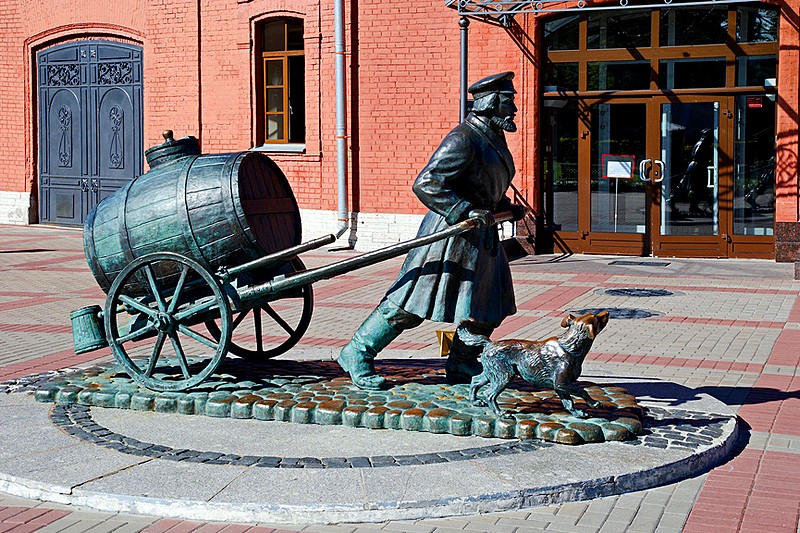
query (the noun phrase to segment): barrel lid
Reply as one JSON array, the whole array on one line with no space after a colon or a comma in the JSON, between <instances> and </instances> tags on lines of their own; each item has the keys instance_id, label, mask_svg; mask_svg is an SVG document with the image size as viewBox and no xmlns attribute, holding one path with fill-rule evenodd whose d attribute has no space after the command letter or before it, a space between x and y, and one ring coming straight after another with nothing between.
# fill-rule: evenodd
<instances>
[{"instance_id":1,"label":"barrel lid","mask_svg":"<svg viewBox=\"0 0 800 533\"><path fill-rule=\"evenodd\" d=\"M151 169L162 164L175 160L182 157L196 155L200 155L200 148L198 138L191 136L184 137L176 140L174 139L172 130L166 130L162 134L166 142L153 146L145 151L146 160Z\"/></svg>"}]
</instances>

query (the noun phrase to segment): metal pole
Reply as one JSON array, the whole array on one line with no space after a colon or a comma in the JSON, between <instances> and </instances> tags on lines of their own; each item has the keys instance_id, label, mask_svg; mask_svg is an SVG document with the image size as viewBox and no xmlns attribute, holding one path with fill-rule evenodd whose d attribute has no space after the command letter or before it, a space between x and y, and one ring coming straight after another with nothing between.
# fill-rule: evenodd
<instances>
[{"instance_id":1,"label":"metal pole","mask_svg":"<svg viewBox=\"0 0 800 533\"><path fill-rule=\"evenodd\" d=\"M344 43L343 0L334 0L335 51L335 91L336 101L335 108L336 120L337 172L337 186L338 198L337 225L336 238L341 237L349 227L349 216L347 200L346 177L346 150L345 103L345 50Z\"/></svg>"},{"instance_id":2,"label":"metal pole","mask_svg":"<svg viewBox=\"0 0 800 533\"><path fill-rule=\"evenodd\" d=\"M467 114L467 98L468 76L468 29L470 22L467 17L461 17L458 22L460 29L460 122L463 122Z\"/></svg>"}]
</instances>

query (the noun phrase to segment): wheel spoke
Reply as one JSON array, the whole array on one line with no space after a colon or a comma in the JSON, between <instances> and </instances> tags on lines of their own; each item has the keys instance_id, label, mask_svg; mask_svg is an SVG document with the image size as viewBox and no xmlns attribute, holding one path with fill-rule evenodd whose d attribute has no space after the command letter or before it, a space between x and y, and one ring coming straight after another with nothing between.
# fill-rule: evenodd
<instances>
[{"instance_id":1,"label":"wheel spoke","mask_svg":"<svg viewBox=\"0 0 800 533\"><path fill-rule=\"evenodd\" d=\"M269 304L265 304L263 308L271 318L287 332L290 336L295 334L295 330L281 317L278 314Z\"/></svg>"},{"instance_id":2,"label":"wheel spoke","mask_svg":"<svg viewBox=\"0 0 800 533\"><path fill-rule=\"evenodd\" d=\"M254 328L256 340L257 352L263 352L262 324L261 317L261 308L257 306L254 310Z\"/></svg>"},{"instance_id":3,"label":"wheel spoke","mask_svg":"<svg viewBox=\"0 0 800 533\"><path fill-rule=\"evenodd\" d=\"M235 330L236 328L244 319L249 313L252 309L247 309L249 310L244 311L237 316L233 321L231 325L231 330Z\"/></svg>"},{"instance_id":4,"label":"wheel spoke","mask_svg":"<svg viewBox=\"0 0 800 533\"><path fill-rule=\"evenodd\" d=\"M188 309L175 314L174 319L178 322L182 322L189 318L190 318L197 314L204 312L213 308L216 304L216 298L211 298L206 301L196 305Z\"/></svg>"},{"instance_id":5,"label":"wheel spoke","mask_svg":"<svg viewBox=\"0 0 800 533\"><path fill-rule=\"evenodd\" d=\"M166 308L164 301L161 295L155 280L155 275L152 269L152 264L146 264L144 269L146 274L151 291L152 292L158 307L159 311L164 312Z\"/></svg>"},{"instance_id":6,"label":"wheel spoke","mask_svg":"<svg viewBox=\"0 0 800 533\"><path fill-rule=\"evenodd\" d=\"M132 298L122 294L117 298L126 305L135 309L151 317L156 318L158 315L156 311L152 309Z\"/></svg>"},{"instance_id":7,"label":"wheel spoke","mask_svg":"<svg viewBox=\"0 0 800 533\"><path fill-rule=\"evenodd\" d=\"M157 338L146 369L145 370L145 377L151 377L155 367L157 361L160 356L167 335L164 331L160 331Z\"/></svg>"},{"instance_id":8,"label":"wheel spoke","mask_svg":"<svg viewBox=\"0 0 800 533\"><path fill-rule=\"evenodd\" d=\"M174 291L172 299L167 310L168 313L173 313L176 308L177 308L180 298L189 270L188 265L183 265L181 274Z\"/></svg>"},{"instance_id":9,"label":"wheel spoke","mask_svg":"<svg viewBox=\"0 0 800 533\"><path fill-rule=\"evenodd\" d=\"M122 344L128 341L136 339L155 329L155 326L152 324L148 324L143 327L118 338L117 343Z\"/></svg>"},{"instance_id":10,"label":"wheel spoke","mask_svg":"<svg viewBox=\"0 0 800 533\"><path fill-rule=\"evenodd\" d=\"M184 325L179 325L178 330L189 337L216 350L219 344L213 340L195 331Z\"/></svg>"},{"instance_id":11,"label":"wheel spoke","mask_svg":"<svg viewBox=\"0 0 800 533\"><path fill-rule=\"evenodd\" d=\"M183 375L185 379L189 379L191 376L188 366L188 362L185 355L179 339L176 332L172 331L169 335L171 341L180 365Z\"/></svg>"}]
</instances>

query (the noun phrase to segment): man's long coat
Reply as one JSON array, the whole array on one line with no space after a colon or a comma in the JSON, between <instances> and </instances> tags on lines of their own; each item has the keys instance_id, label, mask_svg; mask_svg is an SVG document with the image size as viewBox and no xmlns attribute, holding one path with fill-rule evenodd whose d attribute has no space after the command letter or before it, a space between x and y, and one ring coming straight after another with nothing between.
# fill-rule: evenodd
<instances>
[{"instance_id":1,"label":"man's long coat","mask_svg":"<svg viewBox=\"0 0 800 533\"><path fill-rule=\"evenodd\" d=\"M507 316L516 312L513 289L507 257L499 244L496 227L478 229L410 251L396 280L384 297L411 314L434 321L457 322L469 318L497 325ZM418 231L418 236L428 235L466 218L472 209L486 209L496 213L507 210L510 203L505 194L515 173L515 168L502 131L496 128L485 118L471 114L446 136L414 183L413 191L429 209Z\"/></svg>"}]
</instances>

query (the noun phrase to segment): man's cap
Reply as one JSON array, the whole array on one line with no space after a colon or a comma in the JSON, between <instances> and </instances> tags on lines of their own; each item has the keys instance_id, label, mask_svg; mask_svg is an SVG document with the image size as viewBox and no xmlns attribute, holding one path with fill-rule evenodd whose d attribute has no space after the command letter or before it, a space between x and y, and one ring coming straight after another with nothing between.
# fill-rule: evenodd
<instances>
[{"instance_id":1,"label":"man's cap","mask_svg":"<svg viewBox=\"0 0 800 533\"><path fill-rule=\"evenodd\" d=\"M468 91L472 94L474 98L479 98L488 94L496 93L515 94L516 92L513 85L514 72L509 71L486 77L476 82L469 87Z\"/></svg>"}]
</instances>

